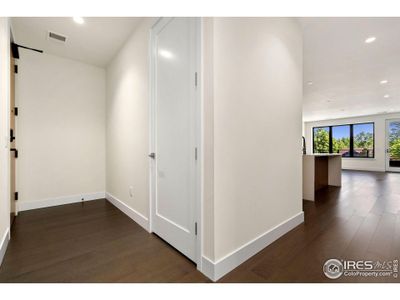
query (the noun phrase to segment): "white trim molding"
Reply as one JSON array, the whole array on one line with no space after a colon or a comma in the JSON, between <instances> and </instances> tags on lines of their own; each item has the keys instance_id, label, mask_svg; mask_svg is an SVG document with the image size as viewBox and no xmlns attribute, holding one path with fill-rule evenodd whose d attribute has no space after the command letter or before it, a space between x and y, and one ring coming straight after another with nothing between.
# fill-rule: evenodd
<instances>
[{"instance_id":1,"label":"white trim molding","mask_svg":"<svg viewBox=\"0 0 400 300\"><path fill-rule=\"evenodd\" d=\"M304 212L301 212L283 222L252 240L215 262L204 256L202 256L202 273L214 281L216 281L262 250L269 245L294 228L304 222Z\"/></svg>"},{"instance_id":2,"label":"white trim molding","mask_svg":"<svg viewBox=\"0 0 400 300\"><path fill-rule=\"evenodd\" d=\"M3 259L5 255L10 238L10 228L7 228L1 241L0 246L0 266L1 266Z\"/></svg>"},{"instance_id":3,"label":"white trim molding","mask_svg":"<svg viewBox=\"0 0 400 300\"><path fill-rule=\"evenodd\" d=\"M105 199L105 192L97 192L93 193L90 193L75 195L44 199L40 200L32 201L21 201L21 199L18 203L18 211L23 211L35 209L55 206L67 204L76 203L84 201L88 201L101 199Z\"/></svg>"},{"instance_id":4,"label":"white trim molding","mask_svg":"<svg viewBox=\"0 0 400 300\"><path fill-rule=\"evenodd\" d=\"M108 193L106 193L106 199L112 204L124 213L147 231L150 232L149 221L149 219L137 211L127 205L123 202L112 195Z\"/></svg>"},{"instance_id":5,"label":"white trim molding","mask_svg":"<svg viewBox=\"0 0 400 300\"><path fill-rule=\"evenodd\" d=\"M367 167L369 166L363 167L347 167L349 166L343 167L342 165L342 170L350 170L359 171L376 172L385 172L385 170L384 168L376 167ZM362 158L366 163L368 159L369 160L370 159ZM347 157L346 160L349 160ZM374 160L376 159L372 159L370 160ZM359 157L358 159L360 159Z\"/></svg>"}]
</instances>

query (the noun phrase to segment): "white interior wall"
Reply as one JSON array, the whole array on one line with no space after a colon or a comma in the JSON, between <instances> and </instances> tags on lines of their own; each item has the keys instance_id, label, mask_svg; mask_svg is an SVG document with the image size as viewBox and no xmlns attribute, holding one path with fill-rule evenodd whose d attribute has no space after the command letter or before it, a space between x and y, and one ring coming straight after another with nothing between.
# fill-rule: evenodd
<instances>
[{"instance_id":1,"label":"white interior wall","mask_svg":"<svg viewBox=\"0 0 400 300\"><path fill-rule=\"evenodd\" d=\"M0 17L0 266L8 243L10 220L10 203L9 168L9 160L10 156L9 145L9 77L10 71L9 67L10 55L9 47L10 43L10 31L8 18Z\"/></svg>"},{"instance_id":2,"label":"white interior wall","mask_svg":"<svg viewBox=\"0 0 400 300\"><path fill-rule=\"evenodd\" d=\"M214 223L215 260L218 261L240 249L287 220L302 214L302 177L301 146L302 124L302 33L296 19L290 18L214 18L213 31L213 49L214 153Z\"/></svg>"},{"instance_id":3,"label":"white interior wall","mask_svg":"<svg viewBox=\"0 0 400 300\"><path fill-rule=\"evenodd\" d=\"M149 205L149 163L148 158L149 150L149 51L150 29L155 19L146 17L135 30L123 47L110 63L107 68L107 135L107 168L107 182L106 189L109 199L118 205L145 227L148 227Z\"/></svg>"},{"instance_id":4,"label":"white interior wall","mask_svg":"<svg viewBox=\"0 0 400 300\"><path fill-rule=\"evenodd\" d=\"M20 58L17 62L19 69L16 79L16 104L19 108L19 114L16 118L16 141L19 154L17 161L17 189L19 193L18 208L22 210L79 201L83 198L87 200L104 197L105 187L105 70L88 64L47 54L20 49Z\"/></svg>"},{"instance_id":5,"label":"white interior wall","mask_svg":"<svg viewBox=\"0 0 400 300\"><path fill-rule=\"evenodd\" d=\"M313 141L312 142L313 137L312 132L313 127L335 125L336 125L371 122L375 122L375 158L342 158L342 168L345 169L359 170L374 171L385 171L386 153L386 120L391 119L400 118L400 113L395 113L393 114L380 114L361 117L347 118L321 121L307 122L304 123L307 149L307 153L312 153Z\"/></svg>"}]
</instances>

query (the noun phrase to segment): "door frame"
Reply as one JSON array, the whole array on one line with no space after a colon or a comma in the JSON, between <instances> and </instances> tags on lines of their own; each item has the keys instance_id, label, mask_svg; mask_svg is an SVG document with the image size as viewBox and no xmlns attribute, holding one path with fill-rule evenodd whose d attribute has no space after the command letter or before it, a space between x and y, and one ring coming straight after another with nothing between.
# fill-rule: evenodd
<instances>
[{"instance_id":1,"label":"door frame","mask_svg":"<svg viewBox=\"0 0 400 300\"><path fill-rule=\"evenodd\" d=\"M16 63L16 59L12 50L12 45L15 41L14 37L13 28L9 25L9 74L8 89L8 112L7 116L8 128L8 141L9 143L7 148L9 153L8 166L7 164L8 176L8 186L10 221L10 228L11 228L17 216L18 216L19 208L16 196L17 188L17 160L15 156L18 150L16 152L12 152L11 149L16 149L17 147L15 138L17 129L17 120L15 112L16 104L16 74L15 67L19 67ZM13 129L14 139L15 140L11 141L11 129Z\"/></svg>"},{"instance_id":2,"label":"door frame","mask_svg":"<svg viewBox=\"0 0 400 300\"><path fill-rule=\"evenodd\" d=\"M394 118L390 119L386 119L385 122L385 171L388 172L400 172L400 168L392 167L389 166L389 151L388 153L389 147L389 126L390 122L397 121L399 121L400 123L400 118Z\"/></svg>"},{"instance_id":3,"label":"door frame","mask_svg":"<svg viewBox=\"0 0 400 300\"><path fill-rule=\"evenodd\" d=\"M197 82L195 94L195 124L197 152L197 162L195 172L195 211L194 213L197 224L196 246L196 258L195 262L198 270L202 271L202 255L203 233L202 229L203 213L203 199L202 195L203 177L203 149L202 130L203 126L202 121L203 117L202 104L202 71L201 67L202 47L201 39L202 33L202 21L200 17L196 17L195 27L196 29L196 46L197 52L195 56L196 58ZM149 77L149 88L150 92L149 111L149 153L155 153L155 146L156 130L155 126L156 114L156 108L155 97L156 93L155 86L155 45L155 37L154 28L162 22L173 18L167 17L156 18L150 29L149 54L149 64L150 68ZM156 180L155 159L149 158L149 166L150 170L149 175L150 196L149 207L149 231L153 233L153 217L155 206L155 202L156 188L154 183Z\"/></svg>"},{"instance_id":4,"label":"door frame","mask_svg":"<svg viewBox=\"0 0 400 300\"><path fill-rule=\"evenodd\" d=\"M13 149L16 150L16 118L15 109L16 105L15 100L15 82L16 78L15 73L15 59L11 49L11 42L10 45L10 76L9 81L10 91L9 89L10 105L9 111L10 117L9 121L10 123L10 151ZM17 161L16 152L10 152L10 197L10 221L11 225L12 225L18 213L16 202L15 193L17 191L16 184L16 165ZM11 134L12 129L13 137ZM11 140L12 136L14 140Z\"/></svg>"}]
</instances>

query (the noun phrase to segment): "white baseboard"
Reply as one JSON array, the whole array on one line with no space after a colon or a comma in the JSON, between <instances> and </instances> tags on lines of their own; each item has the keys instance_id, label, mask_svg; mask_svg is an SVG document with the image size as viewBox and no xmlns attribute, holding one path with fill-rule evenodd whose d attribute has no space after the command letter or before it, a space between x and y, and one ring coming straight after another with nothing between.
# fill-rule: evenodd
<instances>
[{"instance_id":1,"label":"white baseboard","mask_svg":"<svg viewBox=\"0 0 400 300\"><path fill-rule=\"evenodd\" d=\"M23 201L19 200L17 203L18 207L18 211L23 211L35 209L55 206L74 203L81 202L82 198L86 201L96 200L105 198L105 192L97 192L93 193L89 193L76 195L67 196L52 198L45 199L33 201Z\"/></svg>"},{"instance_id":2,"label":"white baseboard","mask_svg":"<svg viewBox=\"0 0 400 300\"><path fill-rule=\"evenodd\" d=\"M212 262L212 260L205 256L202 256L201 259L201 268L203 269L199 270L207 277L213 281L216 281L220 278L216 278L215 274L216 264L217 263Z\"/></svg>"},{"instance_id":3,"label":"white baseboard","mask_svg":"<svg viewBox=\"0 0 400 300\"><path fill-rule=\"evenodd\" d=\"M251 241L247 243L215 262L204 256L202 256L202 273L214 281L216 281L231 271L282 236L300 224L304 222L304 213L301 212L283 222Z\"/></svg>"},{"instance_id":4,"label":"white baseboard","mask_svg":"<svg viewBox=\"0 0 400 300\"><path fill-rule=\"evenodd\" d=\"M378 172L384 172L386 171L384 167L383 169L378 167L379 168L369 167L343 167L342 165L342 170L348 170L361 171Z\"/></svg>"},{"instance_id":5,"label":"white baseboard","mask_svg":"<svg viewBox=\"0 0 400 300\"><path fill-rule=\"evenodd\" d=\"M6 252L7 248L10 238L10 228L7 228L4 234L0 243L0 266L1 266L4 256Z\"/></svg>"},{"instance_id":6,"label":"white baseboard","mask_svg":"<svg viewBox=\"0 0 400 300\"><path fill-rule=\"evenodd\" d=\"M108 193L106 193L106 199L110 202L129 217L134 221L144 228L146 231L150 232L149 219L143 215L127 205L123 202L112 195Z\"/></svg>"}]
</instances>

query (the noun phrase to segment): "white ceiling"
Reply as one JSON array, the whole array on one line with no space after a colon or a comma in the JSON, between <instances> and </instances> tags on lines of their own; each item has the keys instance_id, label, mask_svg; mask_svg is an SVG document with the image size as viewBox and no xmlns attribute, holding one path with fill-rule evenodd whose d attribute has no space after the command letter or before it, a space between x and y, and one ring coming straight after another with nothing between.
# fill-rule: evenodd
<instances>
[{"instance_id":1,"label":"white ceiling","mask_svg":"<svg viewBox=\"0 0 400 300\"><path fill-rule=\"evenodd\" d=\"M371 18L299 18L303 28L304 40L304 90L303 121L310 121L348 117L400 111L400 18ZM365 39L370 36L376 36L376 41L369 44L365 43ZM382 85L378 82L385 79L389 81L386 85ZM390 98L384 98L384 94L389 94ZM308 85L307 81L312 81L313 85Z\"/></svg>"},{"instance_id":2,"label":"white ceiling","mask_svg":"<svg viewBox=\"0 0 400 300\"><path fill-rule=\"evenodd\" d=\"M16 17L12 19L12 27L14 38L16 43L31 47L40 49L47 53L64 57L103 67L109 62L131 34L142 18L102 17L96 17L84 18L85 23L80 25L74 22L72 18L68 17ZM54 41L48 40L47 35L48 31L50 31L67 36L67 40L65 44Z\"/></svg>"}]
</instances>

